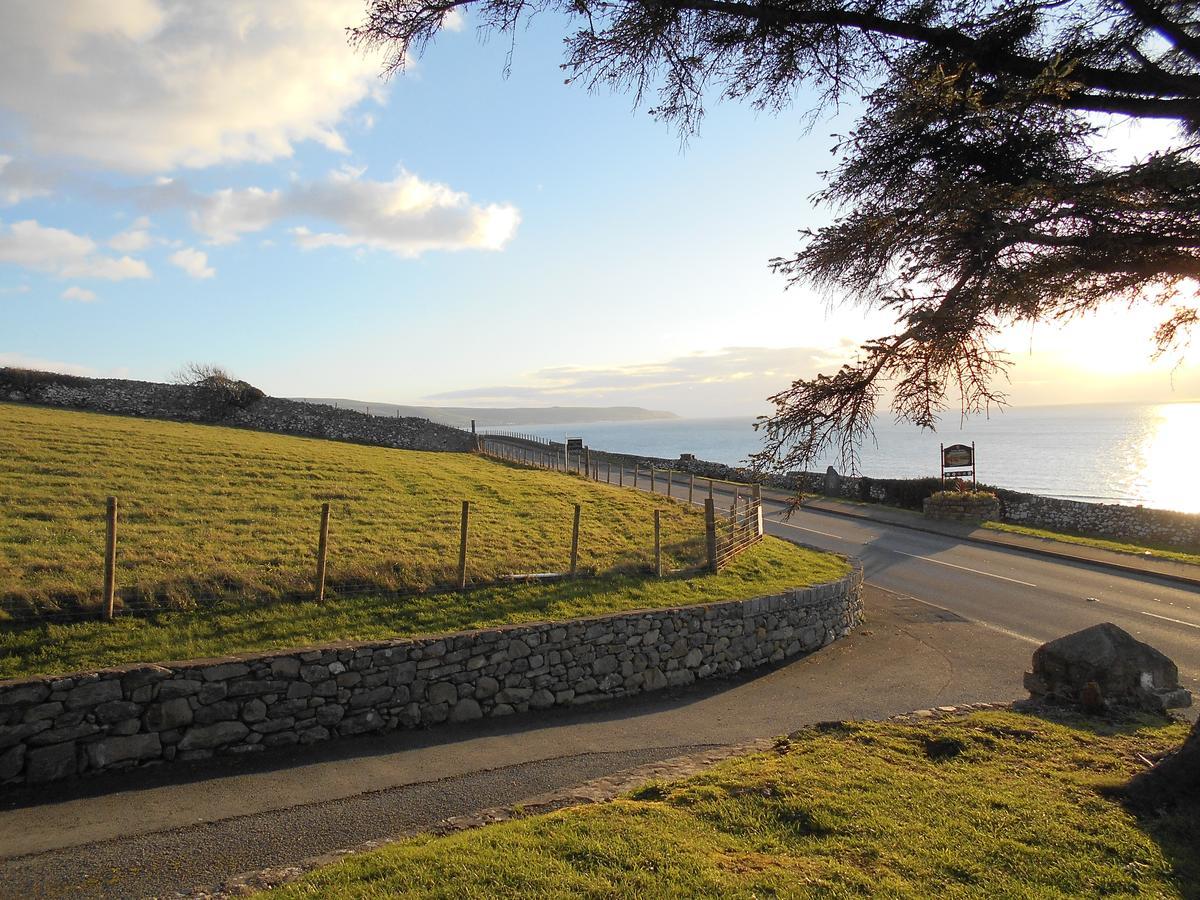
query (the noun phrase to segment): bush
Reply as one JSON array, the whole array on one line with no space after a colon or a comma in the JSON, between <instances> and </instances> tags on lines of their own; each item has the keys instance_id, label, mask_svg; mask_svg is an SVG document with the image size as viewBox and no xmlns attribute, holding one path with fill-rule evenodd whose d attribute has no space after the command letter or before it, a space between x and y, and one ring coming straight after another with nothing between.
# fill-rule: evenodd
<instances>
[{"instance_id":1,"label":"bush","mask_svg":"<svg viewBox=\"0 0 1200 900\"><path fill-rule=\"evenodd\" d=\"M244 408L266 397L263 391L244 381L236 379L221 366L189 362L171 376L174 384L192 387L203 392L213 400L216 405Z\"/></svg>"}]
</instances>

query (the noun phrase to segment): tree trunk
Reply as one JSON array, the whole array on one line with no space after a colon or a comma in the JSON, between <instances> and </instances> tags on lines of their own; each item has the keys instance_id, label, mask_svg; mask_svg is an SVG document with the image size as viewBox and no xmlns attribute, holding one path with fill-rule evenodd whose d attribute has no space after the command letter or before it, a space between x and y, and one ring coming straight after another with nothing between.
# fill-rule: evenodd
<instances>
[{"instance_id":1,"label":"tree trunk","mask_svg":"<svg viewBox=\"0 0 1200 900\"><path fill-rule=\"evenodd\" d=\"M1127 796L1137 805L1147 807L1160 807L1182 802L1200 802L1200 721L1198 721L1179 750L1164 758L1152 768L1135 776L1128 784L1126 790Z\"/></svg>"}]
</instances>

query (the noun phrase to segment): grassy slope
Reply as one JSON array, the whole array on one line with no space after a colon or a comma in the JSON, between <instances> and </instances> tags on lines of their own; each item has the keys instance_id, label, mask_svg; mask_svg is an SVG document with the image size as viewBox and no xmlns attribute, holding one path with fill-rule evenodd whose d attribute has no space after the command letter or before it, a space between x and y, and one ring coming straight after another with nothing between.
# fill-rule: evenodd
<instances>
[{"instance_id":1,"label":"grassy slope","mask_svg":"<svg viewBox=\"0 0 1200 900\"><path fill-rule=\"evenodd\" d=\"M102 582L103 502L110 493L120 497L119 581L130 603L149 596L158 604L188 607L199 598L269 596L310 590L320 503L329 500L333 507L329 575L331 589L422 589L451 582L457 560L460 501L472 500L470 575L481 582L506 573L562 570L568 564L572 504L583 504L579 564L603 571L636 571L651 559L653 507L661 507L667 568L698 563L703 553L703 516L680 505L575 478L516 468L463 454L409 452L222 428L63 411L0 403L0 495L5 499L0 524L0 596L13 608L96 603Z\"/></svg>"},{"instance_id":2,"label":"grassy slope","mask_svg":"<svg viewBox=\"0 0 1200 900\"><path fill-rule=\"evenodd\" d=\"M952 722L927 724L867 723L798 735L780 752L740 758L678 784L650 786L621 801L577 808L440 837L418 837L332 865L274 893L283 898L419 896L764 897L934 896L1041 897L1117 895L1147 897L1197 896L1200 891L1200 812L1140 822L1097 789L1118 783L1138 768L1134 753L1151 754L1178 745L1186 732L1183 726L1130 728L1115 734L1101 727L1067 727L1012 713L987 713ZM936 762L926 747L961 747L959 755Z\"/></svg>"},{"instance_id":3,"label":"grassy slope","mask_svg":"<svg viewBox=\"0 0 1200 900\"><path fill-rule=\"evenodd\" d=\"M240 652L293 647L344 640L372 640L407 635L438 633L510 623L577 617L622 610L740 599L840 578L849 568L840 558L806 550L769 537L718 574L658 579L642 576L615 576L546 585L519 585L483 588L462 594L429 594L405 597L359 596L325 601L239 606L228 602L202 612L167 612L145 617L124 617L111 624L96 621L0 628L0 678L59 673L139 661L211 657Z\"/></svg>"},{"instance_id":4,"label":"grassy slope","mask_svg":"<svg viewBox=\"0 0 1200 900\"><path fill-rule=\"evenodd\" d=\"M103 498L111 491L122 497L118 583L154 594L161 611L108 624L87 619L0 626L0 678L63 672L135 661L191 658L353 639L372 639L747 597L835 579L848 571L843 560L769 539L717 576L648 578L654 508L662 509L667 568L698 563L702 554L703 517L675 502L558 474L520 469L467 455L407 452L235 430L0 404L0 492L6 499L0 523L0 596L16 608L95 602L99 587ZM571 583L482 588L461 594L386 595L382 589L420 591L447 580L456 562L459 497L472 498L470 574L481 582L503 573L563 569L568 562L571 507L582 504L580 562L607 574ZM328 601L263 603L262 599L310 586L317 509L326 498L334 504Z\"/></svg>"},{"instance_id":5,"label":"grassy slope","mask_svg":"<svg viewBox=\"0 0 1200 900\"><path fill-rule=\"evenodd\" d=\"M1158 545L1138 544L1089 536L1049 530L1007 523L990 521L983 523L982 527L994 530L1092 547L1140 556L1147 556L1192 564L1200 565L1200 553L1189 552Z\"/></svg>"}]
</instances>

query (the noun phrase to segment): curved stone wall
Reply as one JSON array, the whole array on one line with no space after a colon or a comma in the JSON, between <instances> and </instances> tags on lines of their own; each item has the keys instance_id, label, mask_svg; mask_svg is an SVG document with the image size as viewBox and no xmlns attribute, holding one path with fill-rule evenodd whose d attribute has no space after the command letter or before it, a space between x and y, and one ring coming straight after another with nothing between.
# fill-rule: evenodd
<instances>
[{"instance_id":1,"label":"curved stone wall","mask_svg":"<svg viewBox=\"0 0 1200 900\"><path fill-rule=\"evenodd\" d=\"M42 783L78 775L155 763L201 759L221 753L259 752L270 747L319 741L368 732L456 722L605 700L734 673L815 650L848 633L862 618L862 569L856 563L851 574L836 582L756 599L622 613L568 621L519 625L434 637L355 643L223 659L130 666L67 676L0 682L0 783Z\"/></svg>"}]
</instances>

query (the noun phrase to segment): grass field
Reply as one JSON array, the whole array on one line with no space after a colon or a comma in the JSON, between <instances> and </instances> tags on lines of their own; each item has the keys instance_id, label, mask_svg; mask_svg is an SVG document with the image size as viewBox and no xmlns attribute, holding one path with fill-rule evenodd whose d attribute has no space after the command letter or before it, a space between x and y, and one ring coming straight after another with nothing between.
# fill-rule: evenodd
<instances>
[{"instance_id":1,"label":"grass field","mask_svg":"<svg viewBox=\"0 0 1200 900\"><path fill-rule=\"evenodd\" d=\"M0 628L0 678L72 672L130 662L204 658L234 653L304 646L341 640L368 640L420 634L433 634L509 623L571 618L615 611L741 599L833 580L847 573L849 567L837 556L815 553L770 537L744 553L718 574L659 578L623 575L555 583L485 587L462 593L432 593L405 597L369 595L327 599L324 603L283 601L272 604L221 603L197 612L157 612L148 616L122 617L113 622L41 623Z\"/></svg>"},{"instance_id":2,"label":"grass field","mask_svg":"<svg viewBox=\"0 0 1200 900\"><path fill-rule=\"evenodd\" d=\"M96 604L102 585L105 496L116 495L120 503L118 581L125 604L185 609L210 598L269 598L311 591L321 502L333 505L328 582L333 594L365 590L414 591L452 583L457 563L461 500L472 500L469 570L471 581L488 582L503 574L560 571L568 567L572 505L581 504L580 566L603 572L635 573L652 560L653 509L662 509L665 561L669 569L699 564L703 556L703 515L680 504L563 475L518 468L464 454L410 452L215 427L126 418L0 403L0 493L5 499L0 521L0 599L8 610L71 610Z\"/></svg>"},{"instance_id":3,"label":"grass field","mask_svg":"<svg viewBox=\"0 0 1200 900\"><path fill-rule=\"evenodd\" d=\"M1191 564L1200 565L1200 553L1183 551L1159 545L1138 544L1064 532L1036 528L999 522L990 521L983 523L983 527L993 530L1086 546L1145 557L1146 556Z\"/></svg>"},{"instance_id":4,"label":"grass field","mask_svg":"<svg viewBox=\"0 0 1200 900\"><path fill-rule=\"evenodd\" d=\"M333 864L270 894L276 898L490 897L1035 897L1197 897L1200 891L1200 811L1192 809L1139 821L1105 792L1139 769L1138 753L1149 756L1179 745L1187 730L1181 725L1112 726L1097 722L1068 726L1014 713L980 713L961 720L923 724L852 723L795 735L775 752L738 758L681 783L648 785L622 800L521 819L442 837L421 836Z\"/></svg>"},{"instance_id":5,"label":"grass field","mask_svg":"<svg viewBox=\"0 0 1200 900\"><path fill-rule=\"evenodd\" d=\"M703 558L703 516L672 501L571 476L519 468L464 454L408 452L238 430L0 404L0 490L7 499L0 517L0 594L11 617L0 629L0 678L66 672L136 661L196 658L356 639L366 640L597 614L612 611L747 598L839 578L849 570L844 560L768 538L714 576L693 569ZM125 602L145 613L99 623L94 606L100 591L104 498L111 492L121 498L118 580ZM552 584L487 586L500 574L562 570L568 565L573 504L581 504L580 564L602 576ZM328 594L321 605L310 601L319 506L325 499L333 504ZM460 594L437 589L450 580L457 563L460 498L472 500L469 574L481 586ZM662 511L666 568L681 571L662 579L650 577L654 509Z\"/></svg>"}]
</instances>

